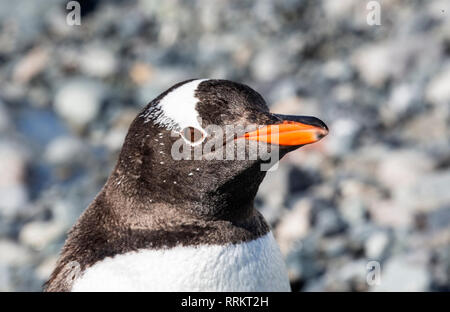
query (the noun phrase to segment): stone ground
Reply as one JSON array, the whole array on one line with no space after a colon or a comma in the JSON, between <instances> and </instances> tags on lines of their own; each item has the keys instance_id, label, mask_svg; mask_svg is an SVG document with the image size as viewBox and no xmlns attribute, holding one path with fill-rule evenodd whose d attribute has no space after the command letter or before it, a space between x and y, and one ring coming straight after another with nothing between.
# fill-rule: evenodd
<instances>
[{"instance_id":1,"label":"stone ground","mask_svg":"<svg viewBox=\"0 0 450 312\"><path fill-rule=\"evenodd\" d=\"M177 82L194 77L224 78L246 83L261 93L275 112L318 116L331 128L330 135L319 143L292 153L282 160L279 169L269 174L258 193L257 206L271 223L286 260L293 289L303 291L450 291L450 4L449 0L423 1L381 1L381 26L369 26L366 22L366 0L289 1L82 1L82 25L70 27L66 23L65 1L50 0L30 1L12 1L0 0L0 291L38 291L52 270L67 231L104 183L116 159L128 126L139 110L158 94ZM379 286L366 281L375 275L382 277ZM380 266L381 276L367 269Z\"/></svg>"}]
</instances>

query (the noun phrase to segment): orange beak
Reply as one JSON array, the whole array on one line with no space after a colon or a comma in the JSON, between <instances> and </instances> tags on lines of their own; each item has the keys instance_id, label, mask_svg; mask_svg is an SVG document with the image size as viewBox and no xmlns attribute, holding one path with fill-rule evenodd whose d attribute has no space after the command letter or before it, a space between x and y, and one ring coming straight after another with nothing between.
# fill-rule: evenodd
<instances>
[{"instance_id":1,"label":"orange beak","mask_svg":"<svg viewBox=\"0 0 450 312\"><path fill-rule=\"evenodd\" d=\"M245 133L243 137L248 140L253 140L283 146L299 146L316 142L328 134L328 129L324 123L318 119L313 117L299 117L300 120L304 120L307 122L311 120L315 122L308 123L292 120L285 120L281 123L268 125L254 131Z\"/></svg>"}]
</instances>

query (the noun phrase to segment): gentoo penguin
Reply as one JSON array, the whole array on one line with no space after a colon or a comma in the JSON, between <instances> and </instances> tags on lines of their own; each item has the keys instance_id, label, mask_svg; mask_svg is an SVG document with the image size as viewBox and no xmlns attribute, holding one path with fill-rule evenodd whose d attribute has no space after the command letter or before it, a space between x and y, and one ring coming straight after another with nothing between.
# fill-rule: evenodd
<instances>
[{"instance_id":1,"label":"gentoo penguin","mask_svg":"<svg viewBox=\"0 0 450 312\"><path fill-rule=\"evenodd\" d=\"M242 141L247 148L251 142L265 143L268 152L277 151L279 157L303 145L316 142L328 133L326 125L315 117L272 114L260 94L245 85L225 80L196 79L178 83L150 102L131 124L116 165L103 188L70 231L55 269L44 287L46 291L290 291L286 268L277 244L264 218L254 207L254 198L266 172L262 167L264 157L237 157L229 159L211 158L211 154L223 153L222 147L237 147ZM219 146L195 158L192 151L196 148L205 147L214 137L214 128L242 125L245 131L222 140ZM176 159L172 149L180 142L182 148L190 148L190 158Z\"/></svg>"}]
</instances>

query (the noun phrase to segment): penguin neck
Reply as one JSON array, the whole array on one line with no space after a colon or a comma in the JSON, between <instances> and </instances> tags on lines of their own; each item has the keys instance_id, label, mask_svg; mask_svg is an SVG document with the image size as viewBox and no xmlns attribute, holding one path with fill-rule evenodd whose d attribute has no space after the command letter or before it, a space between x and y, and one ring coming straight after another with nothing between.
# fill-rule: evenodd
<instances>
[{"instance_id":1,"label":"penguin neck","mask_svg":"<svg viewBox=\"0 0 450 312\"><path fill-rule=\"evenodd\" d=\"M265 174L254 170L258 166L253 166L227 180L217 187L192 194L194 190L186 189L190 194L180 194L185 189L181 188L175 191L169 190L156 182L152 183L145 182L136 175L124 174L119 165L108 180L103 191L108 199L108 205L115 215L124 215L128 221L132 215L141 220L141 215L160 215L175 214L184 217L180 220L191 220L226 221L238 224L254 216L255 214L254 201L259 185ZM173 192L177 196L170 196ZM174 221L171 216L168 220Z\"/></svg>"},{"instance_id":2,"label":"penguin neck","mask_svg":"<svg viewBox=\"0 0 450 312\"><path fill-rule=\"evenodd\" d=\"M124 222L136 224L156 220L161 224L167 222L181 224L184 222L191 223L197 221L230 221L228 222L239 224L254 216L256 211L254 204L254 197L251 193L246 197L242 197L242 195L218 191L206 194L198 201L180 201L175 203L170 200L157 200L162 197L152 192L144 196L138 191L132 195L128 192L122 192L128 188L125 184L121 186L114 183L107 183L102 192L104 193L103 200L107 200L106 204L114 215L120 217Z\"/></svg>"},{"instance_id":3,"label":"penguin neck","mask_svg":"<svg viewBox=\"0 0 450 312\"><path fill-rule=\"evenodd\" d=\"M123 195L107 183L105 187L96 199L92 209L96 210L96 214L106 215L108 219L107 224L115 224L115 235L119 237L129 237L128 241L137 241L136 249L147 248L150 241L152 248L158 248L162 246L172 247L178 245L218 244L237 243L253 240L266 234L270 229L263 217L253 206L253 200L237 207L226 201L227 196L212 196L209 203L203 202L197 203L187 202L177 205L165 202L156 202L148 203ZM210 215L210 211L215 211L214 215ZM222 200L228 203L223 204Z\"/></svg>"}]
</instances>

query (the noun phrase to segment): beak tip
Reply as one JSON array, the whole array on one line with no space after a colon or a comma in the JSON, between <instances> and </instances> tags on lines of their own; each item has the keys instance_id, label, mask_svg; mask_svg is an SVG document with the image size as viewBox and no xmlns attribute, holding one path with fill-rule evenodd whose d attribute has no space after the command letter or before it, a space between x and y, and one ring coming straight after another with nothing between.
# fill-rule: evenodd
<instances>
[{"instance_id":1,"label":"beak tip","mask_svg":"<svg viewBox=\"0 0 450 312\"><path fill-rule=\"evenodd\" d=\"M329 131L327 127L320 129L317 134L317 141L321 140L323 138L328 135Z\"/></svg>"},{"instance_id":2,"label":"beak tip","mask_svg":"<svg viewBox=\"0 0 450 312\"><path fill-rule=\"evenodd\" d=\"M329 129L325 123L321 120L317 118L313 117L311 117L311 122L310 124L316 127L316 136L318 142L320 140L329 134Z\"/></svg>"},{"instance_id":3,"label":"beak tip","mask_svg":"<svg viewBox=\"0 0 450 312\"><path fill-rule=\"evenodd\" d=\"M314 118L314 122L311 122L311 124L316 126L321 129L324 133L324 136L328 134L329 130L329 129L325 123L321 120L317 118L313 117L311 118Z\"/></svg>"}]
</instances>

